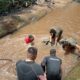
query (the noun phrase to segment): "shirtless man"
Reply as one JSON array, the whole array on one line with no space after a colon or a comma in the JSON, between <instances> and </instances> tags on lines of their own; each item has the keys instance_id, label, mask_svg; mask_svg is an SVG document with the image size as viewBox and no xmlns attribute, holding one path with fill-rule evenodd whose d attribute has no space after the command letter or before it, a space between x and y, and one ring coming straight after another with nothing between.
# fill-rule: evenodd
<instances>
[{"instance_id":1,"label":"shirtless man","mask_svg":"<svg viewBox=\"0 0 80 80\"><path fill-rule=\"evenodd\" d=\"M69 39L64 39L60 41L60 45L61 44L64 51L65 51L65 55L71 53L72 53L78 56L79 58L80 56L80 47L77 43L75 39L71 38L67 38Z\"/></svg>"},{"instance_id":2,"label":"shirtless man","mask_svg":"<svg viewBox=\"0 0 80 80\"><path fill-rule=\"evenodd\" d=\"M50 32L50 40L49 40L52 46L53 45L55 44L56 46L57 44L60 40L62 37L63 30L59 28L55 27L56 28L51 28L49 34Z\"/></svg>"}]
</instances>

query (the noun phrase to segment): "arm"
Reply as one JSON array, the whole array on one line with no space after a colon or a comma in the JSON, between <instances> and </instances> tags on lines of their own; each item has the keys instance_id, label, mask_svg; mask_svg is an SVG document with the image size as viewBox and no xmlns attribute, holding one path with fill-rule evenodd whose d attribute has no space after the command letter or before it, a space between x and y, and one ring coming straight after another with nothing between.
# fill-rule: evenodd
<instances>
[{"instance_id":1,"label":"arm","mask_svg":"<svg viewBox=\"0 0 80 80\"><path fill-rule=\"evenodd\" d=\"M63 72L62 69L62 60L60 58L60 66L61 64L60 71L60 76L62 77Z\"/></svg>"},{"instance_id":2,"label":"arm","mask_svg":"<svg viewBox=\"0 0 80 80\"><path fill-rule=\"evenodd\" d=\"M80 51L80 46L76 44L76 48Z\"/></svg>"},{"instance_id":3,"label":"arm","mask_svg":"<svg viewBox=\"0 0 80 80\"><path fill-rule=\"evenodd\" d=\"M52 41L52 37L50 35L49 40L51 43Z\"/></svg>"},{"instance_id":4,"label":"arm","mask_svg":"<svg viewBox=\"0 0 80 80\"><path fill-rule=\"evenodd\" d=\"M61 79L63 74L62 66L61 64L61 67L60 73Z\"/></svg>"},{"instance_id":5,"label":"arm","mask_svg":"<svg viewBox=\"0 0 80 80\"><path fill-rule=\"evenodd\" d=\"M45 57L41 63L41 67L42 66L44 73L45 71L46 63L46 59Z\"/></svg>"},{"instance_id":6,"label":"arm","mask_svg":"<svg viewBox=\"0 0 80 80\"><path fill-rule=\"evenodd\" d=\"M57 45L57 41L58 37L55 37L55 45Z\"/></svg>"}]
</instances>

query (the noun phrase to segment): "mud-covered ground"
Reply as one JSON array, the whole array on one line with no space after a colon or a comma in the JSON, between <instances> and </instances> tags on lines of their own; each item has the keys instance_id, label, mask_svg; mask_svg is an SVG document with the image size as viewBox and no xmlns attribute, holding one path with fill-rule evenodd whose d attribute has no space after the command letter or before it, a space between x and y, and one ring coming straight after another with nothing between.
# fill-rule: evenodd
<instances>
[{"instance_id":1,"label":"mud-covered ground","mask_svg":"<svg viewBox=\"0 0 80 80\"><path fill-rule=\"evenodd\" d=\"M60 7L52 8L50 11L47 15L38 21L30 24L31 25L26 26L23 28L19 30L13 34L7 36L1 39L0 40L0 59L11 59L9 60L0 60L0 80L14 80L16 79L15 66L16 61L18 61L20 59L25 59L26 57L26 50L28 46L28 45L25 44L24 39L27 34L34 34L35 36L35 46L38 47L38 56L36 60L36 62L40 63L44 56L50 55L49 54L49 50L54 47L52 47L49 45L45 46L42 42L43 39L49 36L49 31L50 27L54 26L57 25L55 26L60 26L64 31L63 36L69 38L67 37L72 37L76 39L80 45L80 36L79 38L80 34L80 4L74 2L72 3L71 3L64 7L58 8ZM67 75L67 74L71 69L77 62L76 56L72 54L64 56L64 51L63 51L60 45L58 45L57 47L56 45L57 52L57 56L61 58L63 61L62 68L63 66L63 76Z\"/></svg>"}]
</instances>

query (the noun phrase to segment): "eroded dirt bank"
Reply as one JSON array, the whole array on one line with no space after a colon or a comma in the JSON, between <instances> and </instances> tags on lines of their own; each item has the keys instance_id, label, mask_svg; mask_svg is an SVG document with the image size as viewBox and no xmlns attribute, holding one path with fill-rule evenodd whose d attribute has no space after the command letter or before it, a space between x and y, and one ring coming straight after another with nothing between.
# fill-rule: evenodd
<instances>
[{"instance_id":1,"label":"eroded dirt bank","mask_svg":"<svg viewBox=\"0 0 80 80\"><path fill-rule=\"evenodd\" d=\"M76 3L72 3L67 6L63 8L53 8L53 10L43 18L37 22L33 23L32 23L29 25L21 29L17 32L11 35L7 36L2 39L0 39L0 58L7 58L13 60L15 62L20 59L25 59L26 57L26 50L27 46L24 42L24 39L27 34L34 34L35 36L35 42L36 42L35 46L38 47L39 51L38 57L36 61L39 63L40 63L44 56L49 55L49 50L53 47L47 46L43 46L45 45L41 43L41 42L44 37L48 37L49 34L48 34L50 27L54 26L56 25L61 27L64 31L64 37L72 37L76 38L79 44L80 44L80 36L79 38L80 34L80 4ZM15 80L16 76L15 78L15 71L14 66L15 64L13 62L9 61L1 61L0 64L0 80ZM68 72L74 65L77 61L76 58L77 57L72 55L72 54L65 56L64 57L64 52L61 47L60 45L56 47L57 49L57 54L63 61L63 71L64 77ZM6 66L1 66L4 64ZM7 63L7 64L4 63L8 62Z\"/></svg>"}]
</instances>

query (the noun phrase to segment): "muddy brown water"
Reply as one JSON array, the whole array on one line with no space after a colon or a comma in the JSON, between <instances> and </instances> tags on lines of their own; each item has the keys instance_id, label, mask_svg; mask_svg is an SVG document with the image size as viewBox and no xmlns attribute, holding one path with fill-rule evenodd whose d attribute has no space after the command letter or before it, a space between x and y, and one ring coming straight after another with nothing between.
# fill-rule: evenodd
<instances>
[{"instance_id":1,"label":"muddy brown water","mask_svg":"<svg viewBox=\"0 0 80 80\"><path fill-rule=\"evenodd\" d=\"M68 7L60 8L55 8L46 16L42 19L35 23L31 23L33 24L27 26L23 28L17 32L16 33L15 35L18 36L24 34L30 34L28 33L37 34L41 34L39 35L44 34L48 34L48 32L50 28L50 27L54 26L58 26L62 28L64 30L64 34L66 37L70 37L71 36L79 40L80 30L80 4L74 3L67 6Z\"/></svg>"},{"instance_id":2,"label":"muddy brown water","mask_svg":"<svg viewBox=\"0 0 80 80\"><path fill-rule=\"evenodd\" d=\"M35 46L38 47L38 57L36 61L39 63L40 63L44 56L50 55L49 54L49 50L54 47L49 46L45 46L45 45L41 43L42 39L43 39L49 35L49 31L50 27L55 26L60 26L64 31L64 32L63 36L66 37L71 37L75 38L78 42L80 45L80 4L76 3L72 3L67 6L62 8L53 8L53 10L52 10L44 17L40 20L34 23L29 24L31 25L26 26L23 28L19 30L13 34L5 37L1 39L0 40L0 58L6 58L14 60L12 61L14 62L6 61L0 62L0 79L3 80L11 80L15 79L16 74L15 73L15 62L20 59L25 59L26 57L26 50L28 46L25 44L24 39L27 34L34 34L35 36ZM57 51L57 56L61 58L63 61L62 68L63 66L63 71L64 77L76 63L77 62L76 58L77 57L71 54L66 56L64 56L64 52L61 47L60 45L56 47ZM2 68L2 64L4 65ZM9 76L10 75L12 76Z\"/></svg>"}]
</instances>

